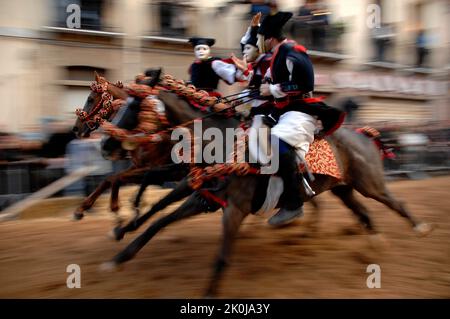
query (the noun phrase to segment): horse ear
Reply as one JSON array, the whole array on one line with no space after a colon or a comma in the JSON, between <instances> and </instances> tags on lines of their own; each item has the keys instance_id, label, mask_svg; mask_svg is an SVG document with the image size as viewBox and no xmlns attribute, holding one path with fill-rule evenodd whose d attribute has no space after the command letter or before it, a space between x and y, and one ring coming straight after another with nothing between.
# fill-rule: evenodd
<instances>
[{"instance_id":1,"label":"horse ear","mask_svg":"<svg viewBox=\"0 0 450 319\"><path fill-rule=\"evenodd\" d=\"M98 73L95 71L94 70L95 81L98 83L100 81L100 77Z\"/></svg>"}]
</instances>

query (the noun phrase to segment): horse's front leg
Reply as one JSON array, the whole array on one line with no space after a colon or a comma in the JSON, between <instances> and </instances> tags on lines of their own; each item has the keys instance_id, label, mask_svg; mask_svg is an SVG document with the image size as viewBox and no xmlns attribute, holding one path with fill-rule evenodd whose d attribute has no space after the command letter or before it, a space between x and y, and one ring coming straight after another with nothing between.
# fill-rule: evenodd
<instances>
[{"instance_id":1,"label":"horse's front leg","mask_svg":"<svg viewBox=\"0 0 450 319\"><path fill-rule=\"evenodd\" d=\"M167 206L184 198L190 195L193 191L189 184L187 179L185 179L179 183L175 189L174 189L155 204L153 206L148 212L140 217L129 222L126 226L122 227L118 226L114 228L113 232L113 236L116 240L120 240L124 237L125 233L133 231L137 229L144 223L152 216L156 213L167 207Z\"/></svg>"},{"instance_id":2,"label":"horse's front leg","mask_svg":"<svg viewBox=\"0 0 450 319\"><path fill-rule=\"evenodd\" d=\"M83 202L76 210L73 215L73 219L76 220L81 220L84 216L84 212L91 208L101 194L108 189L111 185L111 179L108 177L100 183L97 187Z\"/></svg>"},{"instance_id":3,"label":"horse's front leg","mask_svg":"<svg viewBox=\"0 0 450 319\"><path fill-rule=\"evenodd\" d=\"M165 182L167 178L167 174L170 173L170 169L167 167L163 167L161 168L151 169L145 172L142 182L133 202L135 214L135 219L138 220L140 213L140 205L142 197L146 189L150 185L157 185L162 186L164 182Z\"/></svg>"},{"instance_id":4,"label":"horse's front leg","mask_svg":"<svg viewBox=\"0 0 450 319\"><path fill-rule=\"evenodd\" d=\"M163 186L164 182L171 181L178 181L185 177L188 173L188 171L184 165L176 164L171 164L151 169L145 172L142 182L133 202L135 213L135 219L138 220L140 213L140 205L143 194L149 185L154 185Z\"/></svg>"},{"instance_id":5,"label":"horse's front leg","mask_svg":"<svg viewBox=\"0 0 450 319\"><path fill-rule=\"evenodd\" d=\"M137 168L133 167L121 173L115 176L115 177L112 181L111 189L110 206L111 211L115 213L117 220L118 224L121 224L121 220L118 215L118 212L120 208L119 203L119 190L121 186L125 184L129 184L133 183L138 184L141 182L143 174L149 167L143 168Z\"/></svg>"},{"instance_id":6,"label":"horse's front leg","mask_svg":"<svg viewBox=\"0 0 450 319\"><path fill-rule=\"evenodd\" d=\"M197 197L191 196L178 208L173 212L159 219L155 222L145 231L129 244L123 251L118 254L109 262L102 265L102 269L106 270L110 270L127 261L133 258L144 245L164 227L176 221L192 216L196 215L204 211L203 206Z\"/></svg>"}]
</instances>

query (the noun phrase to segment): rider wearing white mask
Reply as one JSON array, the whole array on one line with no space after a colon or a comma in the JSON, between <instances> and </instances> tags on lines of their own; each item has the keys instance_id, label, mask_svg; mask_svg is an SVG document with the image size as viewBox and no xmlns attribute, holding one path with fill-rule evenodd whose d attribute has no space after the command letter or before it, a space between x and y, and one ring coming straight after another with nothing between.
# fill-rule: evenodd
<instances>
[{"instance_id":1,"label":"rider wearing white mask","mask_svg":"<svg viewBox=\"0 0 450 319\"><path fill-rule=\"evenodd\" d=\"M264 53L259 50L257 43L257 36L260 23L261 13L257 13L252 19L251 23L241 41L241 48L243 56L243 60L241 60L232 55L232 60L239 71L236 77L249 82L249 88L259 88L262 82L263 77L270 65L271 53Z\"/></svg>"},{"instance_id":2,"label":"rider wearing white mask","mask_svg":"<svg viewBox=\"0 0 450 319\"><path fill-rule=\"evenodd\" d=\"M236 69L235 65L228 61L222 59L211 55L211 47L215 44L215 40L210 38L201 38L195 37L188 40L194 48L194 52L196 59L190 67L189 72L191 76L190 82L198 89L205 90L211 95L220 96L217 90L220 79L231 85L235 82L235 77Z\"/></svg>"}]
</instances>

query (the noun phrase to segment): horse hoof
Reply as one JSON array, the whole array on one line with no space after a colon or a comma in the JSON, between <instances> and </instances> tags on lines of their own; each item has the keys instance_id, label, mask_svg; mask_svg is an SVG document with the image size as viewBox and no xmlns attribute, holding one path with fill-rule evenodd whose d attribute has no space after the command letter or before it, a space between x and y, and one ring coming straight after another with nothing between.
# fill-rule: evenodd
<instances>
[{"instance_id":1,"label":"horse hoof","mask_svg":"<svg viewBox=\"0 0 450 319\"><path fill-rule=\"evenodd\" d=\"M104 272L113 272L119 270L119 266L116 262L112 261L108 261L110 262L105 262L100 265L99 270L99 271Z\"/></svg>"},{"instance_id":2,"label":"horse hoof","mask_svg":"<svg viewBox=\"0 0 450 319\"><path fill-rule=\"evenodd\" d=\"M386 249L389 245L389 244L385 237L381 234L372 234L370 235L369 236L369 241L372 248L376 250L382 250Z\"/></svg>"},{"instance_id":3,"label":"horse hoof","mask_svg":"<svg viewBox=\"0 0 450 319\"><path fill-rule=\"evenodd\" d=\"M115 240L116 238L115 233L113 228L112 230L110 230L107 234L107 238L112 239L110 240Z\"/></svg>"},{"instance_id":4,"label":"horse hoof","mask_svg":"<svg viewBox=\"0 0 450 319\"><path fill-rule=\"evenodd\" d=\"M435 228L431 225L426 223L421 223L414 227L414 231L416 231L416 232L420 237L424 237L431 233L434 229Z\"/></svg>"},{"instance_id":5,"label":"horse hoof","mask_svg":"<svg viewBox=\"0 0 450 319\"><path fill-rule=\"evenodd\" d=\"M120 207L119 205L115 206L114 205L110 207L111 212L116 213L119 211Z\"/></svg>"},{"instance_id":6,"label":"horse hoof","mask_svg":"<svg viewBox=\"0 0 450 319\"><path fill-rule=\"evenodd\" d=\"M82 212L77 212L73 214L72 219L72 220L76 221L80 221L79 220L83 219L84 215Z\"/></svg>"},{"instance_id":7,"label":"horse hoof","mask_svg":"<svg viewBox=\"0 0 450 319\"><path fill-rule=\"evenodd\" d=\"M118 226L114 228L108 233L109 238L114 239L114 240L119 241L123 239L124 235L120 226Z\"/></svg>"}]
</instances>

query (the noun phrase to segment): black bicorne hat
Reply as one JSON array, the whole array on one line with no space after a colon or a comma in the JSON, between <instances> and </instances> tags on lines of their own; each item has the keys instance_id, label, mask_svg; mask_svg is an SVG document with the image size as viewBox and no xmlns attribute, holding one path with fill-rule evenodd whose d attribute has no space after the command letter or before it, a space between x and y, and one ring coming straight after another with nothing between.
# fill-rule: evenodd
<instances>
[{"instance_id":1,"label":"black bicorne hat","mask_svg":"<svg viewBox=\"0 0 450 319\"><path fill-rule=\"evenodd\" d=\"M212 46L215 44L215 39L209 38L208 38L193 37L189 39L189 43L191 43L193 47L197 46L198 45L207 45L211 47Z\"/></svg>"},{"instance_id":2,"label":"black bicorne hat","mask_svg":"<svg viewBox=\"0 0 450 319\"><path fill-rule=\"evenodd\" d=\"M159 81L161 76L162 70L162 68L150 68L152 69L147 69L145 72L145 76L149 77L151 78L147 80L142 83L145 84L151 87L154 87Z\"/></svg>"},{"instance_id":3,"label":"black bicorne hat","mask_svg":"<svg viewBox=\"0 0 450 319\"><path fill-rule=\"evenodd\" d=\"M282 30L287 21L294 15L290 12L282 12L280 11L273 15L269 15L265 17L261 24L259 28L258 33L264 36L265 38L269 38L273 37L277 38L282 36Z\"/></svg>"}]
</instances>

